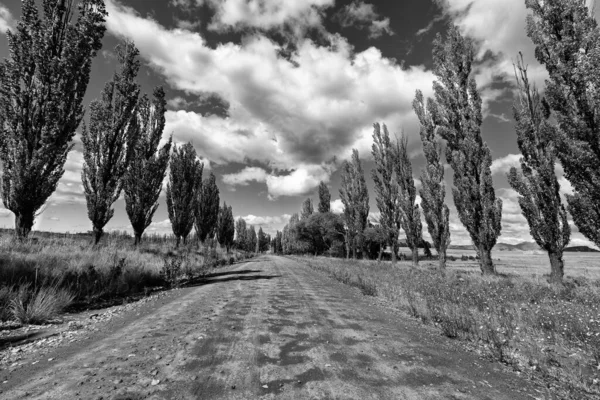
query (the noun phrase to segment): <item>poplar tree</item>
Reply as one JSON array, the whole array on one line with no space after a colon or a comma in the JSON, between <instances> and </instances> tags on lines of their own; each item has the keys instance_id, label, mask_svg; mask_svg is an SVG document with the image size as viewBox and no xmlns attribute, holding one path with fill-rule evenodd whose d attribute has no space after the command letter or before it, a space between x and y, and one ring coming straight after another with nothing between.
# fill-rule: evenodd
<instances>
[{"instance_id":1,"label":"poplar tree","mask_svg":"<svg viewBox=\"0 0 600 400\"><path fill-rule=\"evenodd\" d=\"M135 245L139 244L144 231L152 222L152 218L158 207L158 201L169 160L169 154L172 142L172 137L159 150L159 145L162 138L165 122L166 102L163 87L157 87L154 91L152 103L146 96L142 97L138 105L137 116L133 122L138 125L137 129L139 135L132 160L124 179L124 195L127 213L135 235Z\"/></svg>"},{"instance_id":2,"label":"poplar tree","mask_svg":"<svg viewBox=\"0 0 600 400\"><path fill-rule=\"evenodd\" d=\"M185 245L188 236L194 224L194 210L196 206L198 191L202 189L202 175L204 165L197 158L196 152L192 144L188 143L179 147L175 146L171 156L169 179L167 186L166 200L167 204L169 218L172 225L172 229L173 233L176 238L176 247L179 246L182 237Z\"/></svg>"},{"instance_id":3,"label":"poplar tree","mask_svg":"<svg viewBox=\"0 0 600 400\"><path fill-rule=\"evenodd\" d=\"M574 195L567 195L568 209L581 233L600 247L600 74L600 28L591 11L583 0L549 0L543 1L527 0L526 5L534 13L527 18L527 33L536 46L535 55L538 61L547 68L549 76L545 92L545 96L560 128L557 140L557 156L563 167L566 179L570 181L574 189Z\"/></svg>"},{"instance_id":4,"label":"poplar tree","mask_svg":"<svg viewBox=\"0 0 600 400\"><path fill-rule=\"evenodd\" d=\"M239 217L235 224L235 229L237 248L243 251L246 251L247 246L246 245L247 227L246 222L243 218Z\"/></svg>"},{"instance_id":5,"label":"poplar tree","mask_svg":"<svg viewBox=\"0 0 600 400\"><path fill-rule=\"evenodd\" d=\"M413 104L413 108L420 122L420 136L426 161L426 165L421 174L422 187L419 193L421 197L421 206L433 244L438 254L439 269L444 269L446 265L446 253L450 243L449 209L445 202L444 168L441 158L441 147L435 136L435 127L431 115L431 111L435 106L430 98L426 107L422 92L418 89Z\"/></svg>"},{"instance_id":6,"label":"poplar tree","mask_svg":"<svg viewBox=\"0 0 600 400\"><path fill-rule=\"evenodd\" d=\"M303 220L308 218L313 214L314 210L313 204L311 198L307 198L302 204L300 219Z\"/></svg>"},{"instance_id":7,"label":"poplar tree","mask_svg":"<svg viewBox=\"0 0 600 400\"><path fill-rule=\"evenodd\" d=\"M140 66L137 56L139 52L133 43L129 42L124 45L117 45L116 51L120 66L113 76L105 85L99 100L94 100L90 105L89 125L83 124L82 138L84 162L82 173L82 181L87 204L88 216L93 226L95 244L98 244L103 233L103 229L114 215L113 205L119 197L123 187L124 177L135 152L139 126L136 122L136 107L140 90L139 85L135 80Z\"/></svg>"},{"instance_id":8,"label":"poplar tree","mask_svg":"<svg viewBox=\"0 0 600 400\"><path fill-rule=\"evenodd\" d=\"M246 241L247 243L247 251L256 253L257 251L258 240L257 236L256 231L253 225L250 225L249 229L247 231Z\"/></svg>"},{"instance_id":9,"label":"poplar tree","mask_svg":"<svg viewBox=\"0 0 600 400\"><path fill-rule=\"evenodd\" d=\"M283 236L281 231L277 231L276 235L274 239L275 246L274 247L274 253L279 254L283 254L283 250L282 241Z\"/></svg>"},{"instance_id":10,"label":"poplar tree","mask_svg":"<svg viewBox=\"0 0 600 400\"><path fill-rule=\"evenodd\" d=\"M218 240L221 245L226 247L227 254L229 253L234 239L235 227L235 223L233 215L231 206L228 207L225 202L219 213L217 227L217 236Z\"/></svg>"},{"instance_id":11,"label":"poplar tree","mask_svg":"<svg viewBox=\"0 0 600 400\"><path fill-rule=\"evenodd\" d=\"M520 171L513 167L508 174L509 183L520 195L518 200L523 214L528 221L530 232L536 243L548 253L551 267L551 282L562 283L564 272L563 252L570 240L570 228L568 223L567 214L560 197L560 188L555 171L556 149L555 142L558 132L549 120L551 110L546 102L529 82L522 55L515 69L519 95L513 110L516 121L516 128L519 148L522 154Z\"/></svg>"},{"instance_id":12,"label":"poplar tree","mask_svg":"<svg viewBox=\"0 0 600 400\"><path fill-rule=\"evenodd\" d=\"M369 197L361 161L357 150L353 149L352 157L350 162L345 161L342 167L341 186L339 192L341 200L344 205L344 219L347 226L346 236L347 254L348 259L352 249L353 258L357 258L357 245L363 246L363 233L367 226L369 210Z\"/></svg>"},{"instance_id":13,"label":"poplar tree","mask_svg":"<svg viewBox=\"0 0 600 400\"><path fill-rule=\"evenodd\" d=\"M298 213L294 213L290 218L288 223L286 226L287 230L286 240L287 250L288 253L292 254L301 252L302 248L301 244L298 238L297 226L300 221L300 217ZM286 231L284 228L284 235Z\"/></svg>"},{"instance_id":14,"label":"poplar tree","mask_svg":"<svg viewBox=\"0 0 600 400\"><path fill-rule=\"evenodd\" d=\"M476 86L475 80L471 75L474 56L474 48L471 40L463 38L456 27L451 27L444 42L439 34L434 43L434 73L438 79L433 86L435 94L435 105L432 109L432 117L438 133L446 142L446 158L454 172L453 198L460 220L467 230L480 258L480 267L483 274L495 274L496 270L491 257L491 252L501 231L502 200L495 197L490 166L492 162L490 150L481 138L482 110L482 101Z\"/></svg>"},{"instance_id":15,"label":"poplar tree","mask_svg":"<svg viewBox=\"0 0 600 400\"><path fill-rule=\"evenodd\" d=\"M417 267L419 263L418 256L418 248L422 241L422 226L419 207L416 203L416 189L412 172L412 167L407 148L409 140L403 133L395 148L395 157L396 161L394 165L396 178L398 187L398 207L400 211L399 220L400 224L406 235L406 243L412 253L413 266Z\"/></svg>"},{"instance_id":16,"label":"poplar tree","mask_svg":"<svg viewBox=\"0 0 600 400\"><path fill-rule=\"evenodd\" d=\"M195 225L196 233L200 242L204 242L207 237L212 238L214 235L217 225L219 213L219 202L220 204L219 190L216 183L216 176L211 172L208 178L204 180L201 190L199 190L195 209Z\"/></svg>"},{"instance_id":17,"label":"poplar tree","mask_svg":"<svg viewBox=\"0 0 600 400\"><path fill-rule=\"evenodd\" d=\"M258 244L257 246L259 254L267 251L269 247L269 240L270 242L269 236L265 234L261 227L260 226L257 236Z\"/></svg>"},{"instance_id":18,"label":"poplar tree","mask_svg":"<svg viewBox=\"0 0 600 400\"><path fill-rule=\"evenodd\" d=\"M283 255L284 254L289 254L291 253L290 248L290 236L289 223L283 227L281 242Z\"/></svg>"},{"instance_id":19,"label":"poplar tree","mask_svg":"<svg viewBox=\"0 0 600 400\"><path fill-rule=\"evenodd\" d=\"M396 264L396 254L398 242L400 213L397 182L394 178L394 173L396 161L394 148L387 128L385 124L383 126L383 134L379 123L375 123L373 137L372 153L376 167L372 171L372 178L375 184L376 199L376 203L381 215L379 223L386 238L386 244L390 246L392 257L392 264Z\"/></svg>"},{"instance_id":20,"label":"poplar tree","mask_svg":"<svg viewBox=\"0 0 600 400\"><path fill-rule=\"evenodd\" d=\"M15 234L18 239L27 238L33 226L36 214L55 190L63 174L68 152L73 148L71 142L84 115L83 101L89 81L92 60L101 48L105 29L106 10L103 0L82 0L78 2L76 22L71 21L74 13L73 1L42 0L43 14L41 18L35 0L22 0L22 16L15 30L6 32L9 54L0 65L0 177L2 199L6 208L15 214Z\"/></svg>"},{"instance_id":21,"label":"poplar tree","mask_svg":"<svg viewBox=\"0 0 600 400\"><path fill-rule=\"evenodd\" d=\"M329 190L326 184L322 180L319 184L318 189L319 198L318 211L320 213L327 213L331 211L330 206L331 199L331 195Z\"/></svg>"}]
</instances>

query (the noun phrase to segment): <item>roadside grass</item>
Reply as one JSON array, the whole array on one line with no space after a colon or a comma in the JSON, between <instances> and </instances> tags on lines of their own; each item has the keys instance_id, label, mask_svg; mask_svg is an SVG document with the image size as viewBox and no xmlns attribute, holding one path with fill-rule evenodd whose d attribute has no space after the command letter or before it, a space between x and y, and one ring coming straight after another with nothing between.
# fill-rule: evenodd
<instances>
[{"instance_id":1,"label":"roadside grass","mask_svg":"<svg viewBox=\"0 0 600 400\"><path fill-rule=\"evenodd\" d=\"M213 268L226 265L245 258L244 254L237 252L227 254L219 248L199 247L192 243L174 250L173 243L166 241L149 241L134 249L131 240L109 238L100 247L93 247L85 237L43 237L22 242L15 241L11 236L2 236L0 240L0 321L14 320L23 323L43 323L53 319L66 310L74 310L119 304L130 299L147 295L152 291L179 286L190 280L201 277Z\"/></svg>"},{"instance_id":2,"label":"roadside grass","mask_svg":"<svg viewBox=\"0 0 600 400\"><path fill-rule=\"evenodd\" d=\"M477 351L511 366L515 370L532 377L542 378L550 388L560 382L570 398L578 398L579 394L600 395L600 280L583 277L567 277L563 287L550 286L543 277L523 274L483 278L476 267L439 271L431 267L411 268L409 263L400 263L394 268L389 263L321 258L296 258L316 270L321 271L346 284L360 288L363 293L381 297L424 323L438 327L444 336L464 341Z\"/></svg>"}]
</instances>

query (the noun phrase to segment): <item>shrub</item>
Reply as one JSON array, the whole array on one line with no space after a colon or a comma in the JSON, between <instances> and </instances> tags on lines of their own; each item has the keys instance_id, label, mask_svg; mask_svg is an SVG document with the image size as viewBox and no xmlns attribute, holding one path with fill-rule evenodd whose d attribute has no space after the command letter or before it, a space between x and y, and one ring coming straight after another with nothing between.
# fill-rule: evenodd
<instances>
[{"instance_id":1,"label":"shrub","mask_svg":"<svg viewBox=\"0 0 600 400\"><path fill-rule=\"evenodd\" d=\"M165 257L163 261L164 263L163 267L160 274L163 280L168 287L175 287L179 284L179 280L181 276L182 271L183 257Z\"/></svg>"},{"instance_id":2,"label":"shrub","mask_svg":"<svg viewBox=\"0 0 600 400\"><path fill-rule=\"evenodd\" d=\"M365 279L361 276L359 274L358 278L357 285L360 288L363 295L373 296L377 296L377 286L374 281L373 281L369 279Z\"/></svg>"},{"instance_id":3,"label":"shrub","mask_svg":"<svg viewBox=\"0 0 600 400\"><path fill-rule=\"evenodd\" d=\"M433 321L436 322L441 329L443 334L449 338L470 337L476 329L476 323L470 310L463 306L455 304L442 304L432 301L427 303L430 314Z\"/></svg>"}]
</instances>

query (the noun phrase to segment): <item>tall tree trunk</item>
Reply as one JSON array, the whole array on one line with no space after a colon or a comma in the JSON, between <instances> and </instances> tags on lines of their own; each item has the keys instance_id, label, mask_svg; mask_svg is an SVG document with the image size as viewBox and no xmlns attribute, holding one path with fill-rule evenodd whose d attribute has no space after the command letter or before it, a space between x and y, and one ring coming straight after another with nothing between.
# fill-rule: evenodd
<instances>
[{"instance_id":1,"label":"tall tree trunk","mask_svg":"<svg viewBox=\"0 0 600 400\"><path fill-rule=\"evenodd\" d=\"M381 263L382 255L384 248L385 247L381 244L380 243L379 250L378 259L378 263Z\"/></svg>"},{"instance_id":2,"label":"tall tree trunk","mask_svg":"<svg viewBox=\"0 0 600 400\"><path fill-rule=\"evenodd\" d=\"M391 254L391 260L392 266L395 266L397 262L397 257L396 244L392 243L390 244Z\"/></svg>"},{"instance_id":3,"label":"tall tree trunk","mask_svg":"<svg viewBox=\"0 0 600 400\"><path fill-rule=\"evenodd\" d=\"M181 237L179 236L177 236L176 239L176 243L175 247L178 248L179 248L180 244Z\"/></svg>"},{"instance_id":4,"label":"tall tree trunk","mask_svg":"<svg viewBox=\"0 0 600 400\"><path fill-rule=\"evenodd\" d=\"M438 251L438 262L439 260L438 269L440 270L444 270L446 267L446 252L444 251Z\"/></svg>"},{"instance_id":5,"label":"tall tree trunk","mask_svg":"<svg viewBox=\"0 0 600 400\"><path fill-rule=\"evenodd\" d=\"M26 213L24 214L15 214L15 235L18 240L23 240L27 238L32 229L34 221L34 213Z\"/></svg>"},{"instance_id":6,"label":"tall tree trunk","mask_svg":"<svg viewBox=\"0 0 600 400\"><path fill-rule=\"evenodd\" d=\"M480 247L478 252L480 259L480 268L483 275L496 275L496 270L492 260L491 253L491 249L487 249Z\"/></svg>"},{"instance_id":7,"label":"tall tree trunk","mask_svg":"<svg viewBox=\"0 0 600 400\"><path fill-rule=\"evenodd\" d=\"M561 284L563 279L564 273L564 264L562 254L558 252L548 252L548 257L549 255L551 269L550 282L552 283Z\"/></svg>"},{"instance_id":8,"label":"tall tree trunk","mask_svg":"<svg viewBox=\"0 0 600 400\"><path fill-rule=\"evenodd\" d=\"M348 234L347 233L345 242L346 244L346 259L350 259L350 249L351 247L350 242L350 238Z\"/></svg>"},{"instance_id":9,"label":"tall tree trunk","mask_svg":"<svg viewBox=\"0 0 600 400\"><path fill-rule=\"evenodd\" d=\"M100 241L103 234L103 230L104 229L95 227L93 228L94 236L94 245L98 245Z\"/></svg>"},{"instance_id":10,"label":"tall tree trunk","mask_svg":"<svg viewBox=\"0 0 600 400\"><path fill-rule=\"evenodd\" d=\"M419 259L418 248L419 247L415 246L411 249L412 253L412 263L413 267L418 267L419 263Z\"/></svg>"},{"instance_id":11,"label":"tall tree trunk","mask_svg":"<svg viewBox=\"0 0 600 400\"><path fill-rule=\"evenodd\" d=\"M136 232L135 234L134 245L134 246L138 246L140 244L141 240L141 238L142 234Z\"/></svg>"},{"instance_id":12,"label":"tall tree trunk","mask_svg":"<svg viewBox=\"0 0 600 400\"><path fill-rule=\"evenodd\" d=\"M185 246L187 243L187 235L183 236L183 245Z\"/></svg>"}]
</instances>

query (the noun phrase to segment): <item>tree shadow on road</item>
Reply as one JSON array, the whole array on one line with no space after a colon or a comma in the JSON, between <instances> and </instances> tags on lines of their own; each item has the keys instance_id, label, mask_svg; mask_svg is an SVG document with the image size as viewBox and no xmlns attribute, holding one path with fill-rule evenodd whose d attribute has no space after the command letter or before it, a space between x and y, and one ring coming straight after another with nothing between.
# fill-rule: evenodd
<instances>
[{"instance_id":1,"label":"tree shadow on road","mask_svg":"<svg viewBox=\"0 0 600 400\"><path fill-rule=\"evenodd\" d=\"M233 271L215 272L204 275L204 278L212 278L229 275L239 275L237 274L244 275L242 274L260 273L264 271L258 270L242 270L240 271Z\"/></svg>"},{"instance_id":2,"label":"tree shadow on road","mask_svg":"<svg viewBox=\"0 0 600 400\"><path fill-rule=\"evenodd\" d=\"M242 271L232 271L208 274L202 277L196 278L181 286L184 287L195 287L224 282L239 281L268 280L281 277L281 275L273 275L259 274L263 271L257 270L244 270Z\"/></svg>"}]
</instances>

